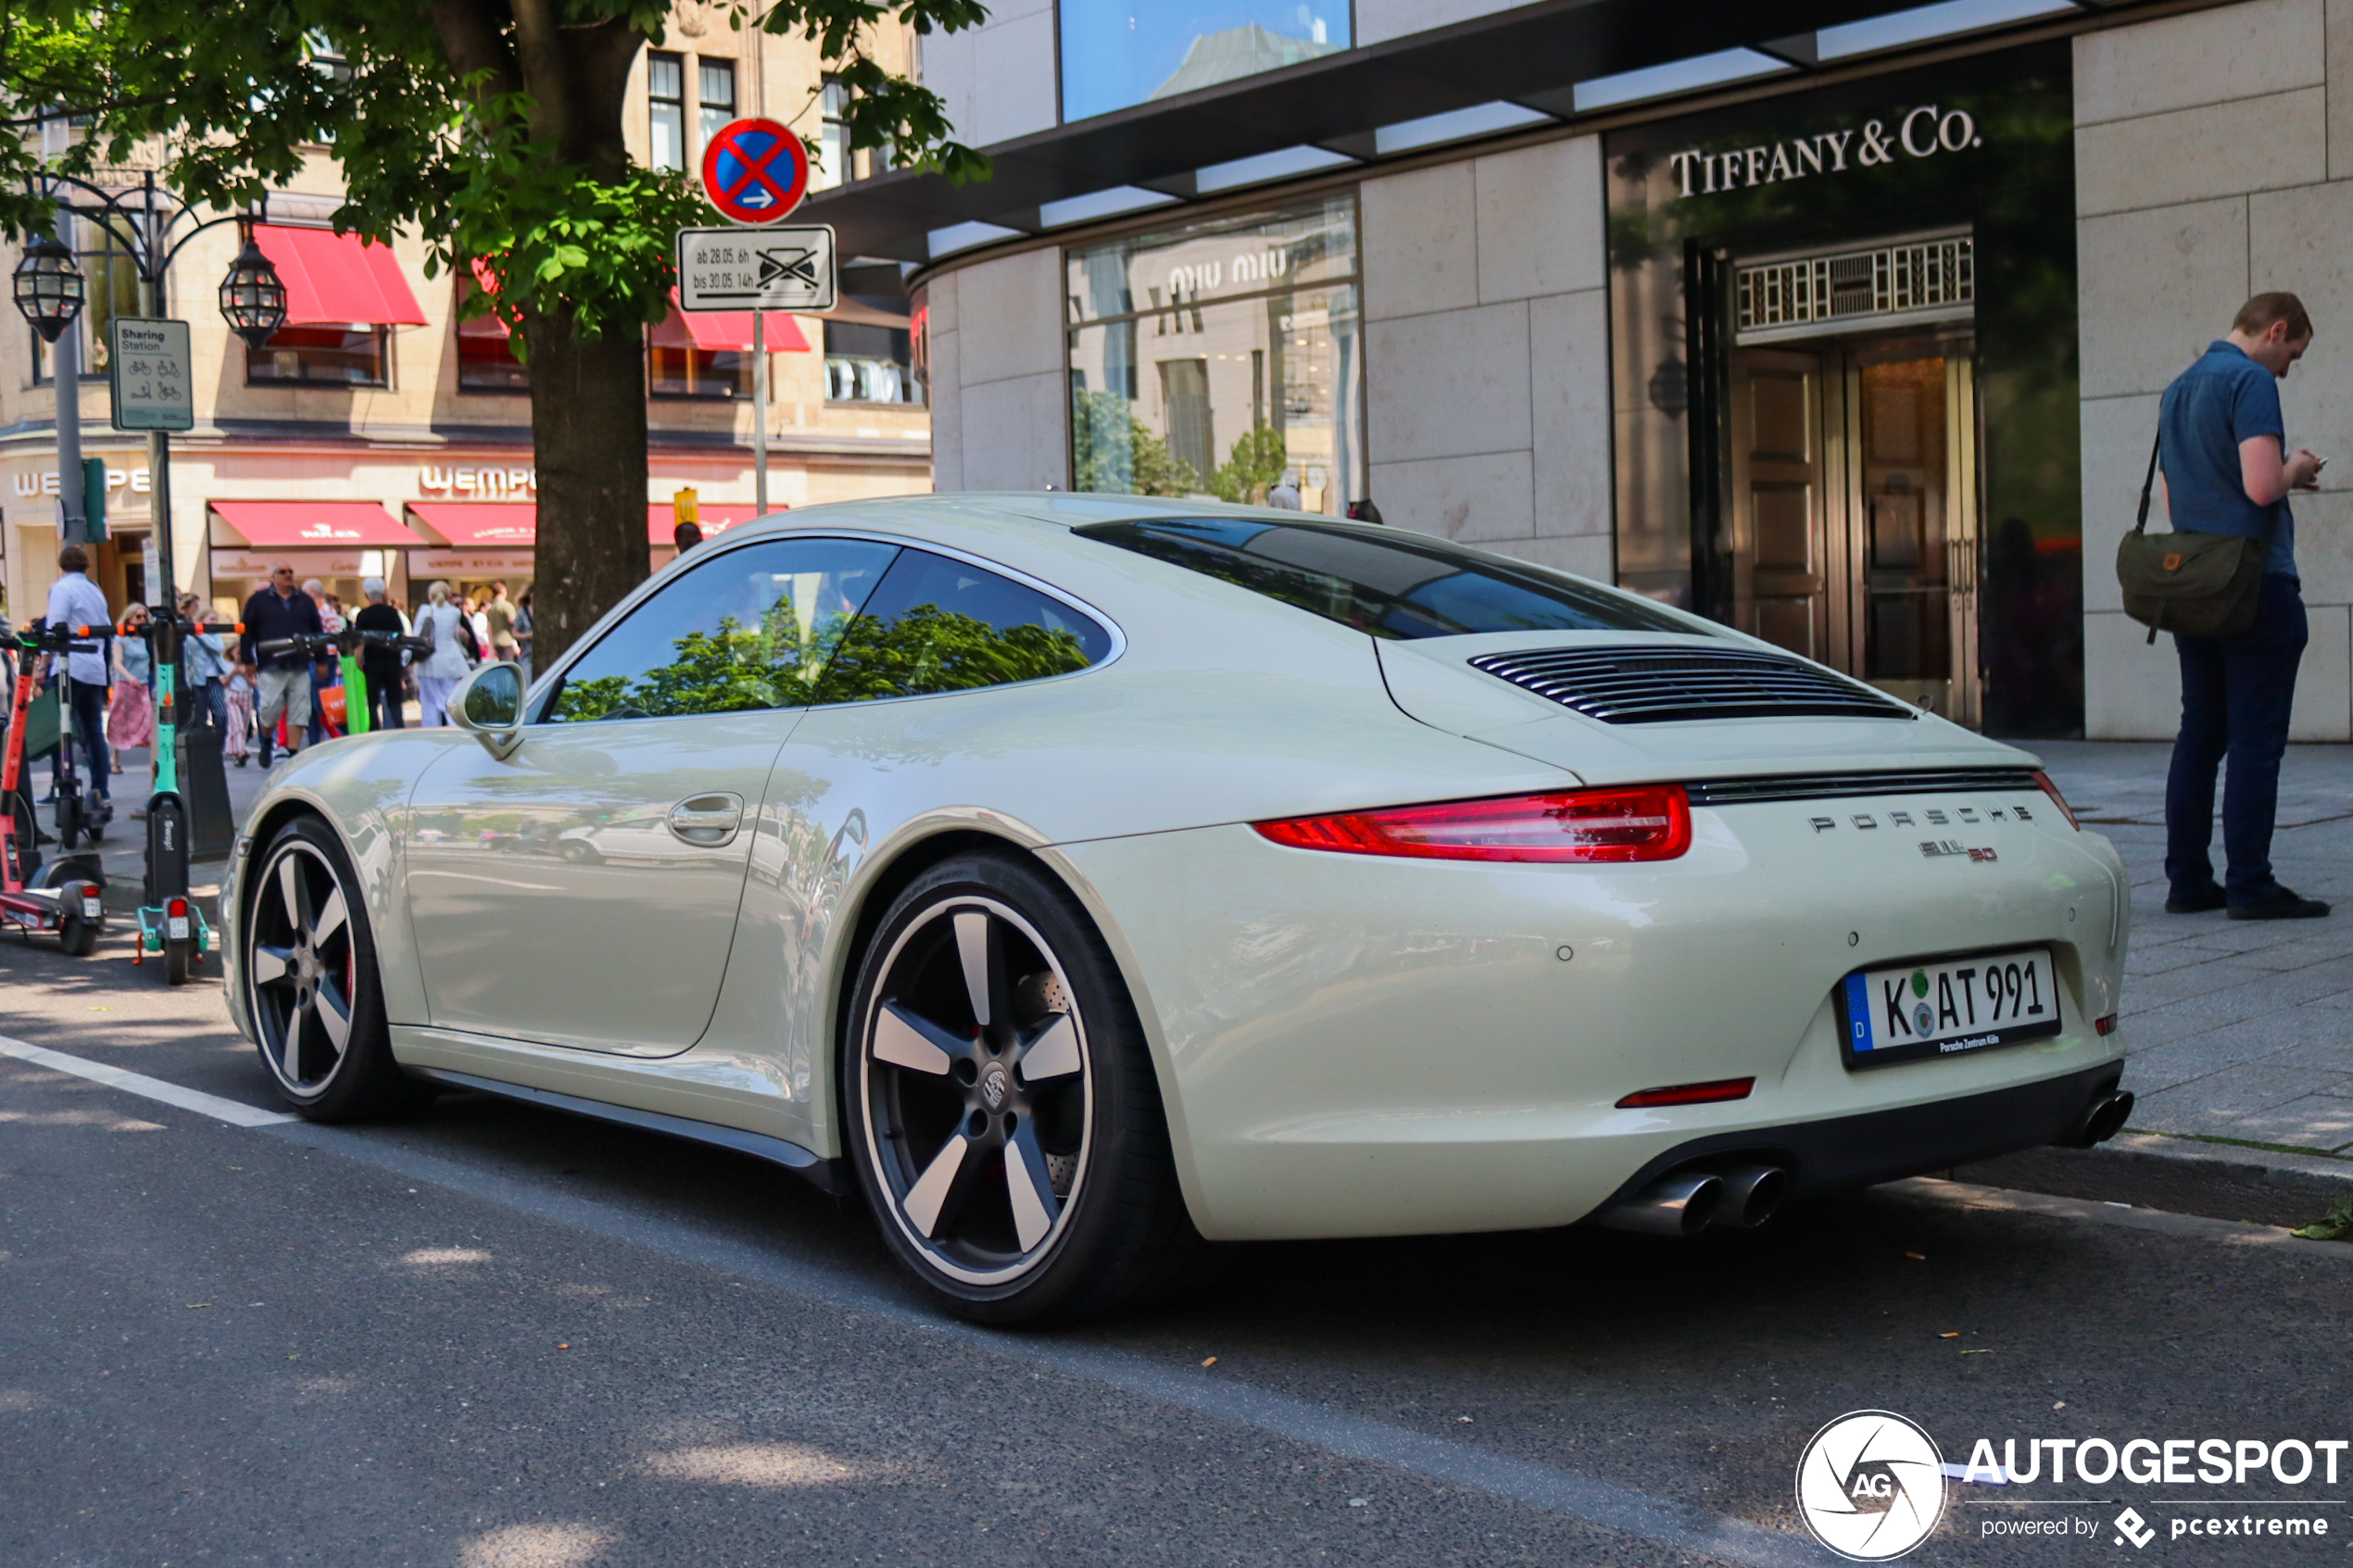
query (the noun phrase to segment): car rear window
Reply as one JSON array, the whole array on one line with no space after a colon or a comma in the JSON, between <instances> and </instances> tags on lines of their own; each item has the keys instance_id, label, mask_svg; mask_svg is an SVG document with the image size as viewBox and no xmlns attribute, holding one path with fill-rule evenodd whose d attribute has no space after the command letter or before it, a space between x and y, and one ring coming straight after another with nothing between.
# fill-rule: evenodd
<instances>
[{"instance_id":1,"label":"car rear window","mask_svg":"<svg viewBox=\"0 0 2353 1568\"><path fill-rule=\"evenodd\" d=\"M1244 519L1158 519L1085 524L1075 533L1227 582L1381 638L1410 639L1483 633L1581 630L1692 633L1692 624L1643 603L1539 568L1477 555L1423 535L1313 522L1268 522Z\"/></svg>"}]
</instances>

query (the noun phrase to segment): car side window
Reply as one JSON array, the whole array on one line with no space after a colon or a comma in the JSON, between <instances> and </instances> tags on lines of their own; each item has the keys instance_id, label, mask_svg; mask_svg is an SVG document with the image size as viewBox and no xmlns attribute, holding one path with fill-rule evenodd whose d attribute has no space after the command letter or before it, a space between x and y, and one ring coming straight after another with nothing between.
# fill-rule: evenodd
<instances>
[{"instance_id":1,"label":"car side window","mask_svg":"<svg viewBox=\"0 0 2353 1568\"><path fill-rule=\"evenodd\" d=\"M818 683L819 703L841 703L978 688L1039 679L1086 668L1110 655L1111 633L1095 621L1047 594L983 568L912 547L899 557L843 636Z\"/></svg>"},{"instance_id":2,"label":"car side window","mask_svg":"<svg viewBox=\"0 0 2353 1568\"><path fill-rule=\"evenodd\" d=\"M897 546L855 539L789 538L718 550L662 587L603 636L565 674L537 717L541 723L691 715L804 706L815 700L814 685L844 635L901 552Z\"/></svg>"}]
</instances>

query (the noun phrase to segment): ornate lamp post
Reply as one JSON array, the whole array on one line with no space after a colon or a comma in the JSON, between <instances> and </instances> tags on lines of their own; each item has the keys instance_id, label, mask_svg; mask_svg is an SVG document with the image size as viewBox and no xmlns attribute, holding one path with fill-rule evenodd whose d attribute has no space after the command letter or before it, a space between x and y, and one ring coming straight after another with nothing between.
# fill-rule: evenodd
<instances>
[{"instance_id":1,"label":"ornate lamp post","mask_svg":"<svg viewBox=\"0 0 2353 1568\"><path fill-rule=\"evenodd\" d=\"M16 306L46 343L54 345L81 311L84 303L85 282L71 251L49 234L35 234L24 247L23 257L14 272L12 285Z\"/></svg>"},{"instance_id":2,"label":"ornate lamp post","mask_svg":"<svg viewBox=\"0 0 2353 1568\"><path fill-rule=\"evenodd\" d=\"M236 333L257 351L283 325L286 315L287 291L269 258L259 249L246 226L244 245L219 290L220 312Z\"/></svg>"}]
</instances>

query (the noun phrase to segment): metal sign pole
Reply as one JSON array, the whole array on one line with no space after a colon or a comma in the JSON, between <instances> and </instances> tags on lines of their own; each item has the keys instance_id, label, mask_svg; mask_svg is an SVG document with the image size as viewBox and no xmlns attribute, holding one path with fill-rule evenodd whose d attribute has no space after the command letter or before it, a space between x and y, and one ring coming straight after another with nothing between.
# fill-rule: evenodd
<instances>
[{"instance_id":1,"label":"metal sign pole","mask_svg":"<svg viewBox=\"0 0 2353 1568\"><path fill-rule=\"evenodd\" d=\"M754 435L756 513L764 517L769 510L768 459L769 360L764 339L764 312L755 308L753 315L754 393L755 428Z\"/></svg>"}]
</instances>

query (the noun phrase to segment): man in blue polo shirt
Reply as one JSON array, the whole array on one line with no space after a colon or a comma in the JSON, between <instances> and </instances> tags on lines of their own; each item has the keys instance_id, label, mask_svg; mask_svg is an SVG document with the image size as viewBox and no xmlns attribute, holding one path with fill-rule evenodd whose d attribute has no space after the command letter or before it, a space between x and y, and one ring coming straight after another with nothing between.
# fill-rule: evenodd
<instances>
[{"instance_id":1,"label":"man in blue polo shirt","mask_svg":"<svg viewBox=\"0 0 2353 1568\"><path fill-rule=\"evenodd\" d=\"M2257 621L2246 633L2228 637L2176 636L2182 680L2183 719L2167 784L2169 911L2182 914L2224 908L2232 919L2317 918L2330 913L2327 903L2299 897L2275 880L2270 859L2279 775L2307 624L2294 556L2294 525L2286 497L2292 490L2313 488L2324 461L2304 447L2287 456L2277 383L2309 347L2314 330L2304 307L2292 293L2265 293L2243 305L2230 331L2167 388L2159 408L2159 445L2169 508L2175 530L2269 538ZM2217 884L2210 857L2217 769L2228 758L2223 817L2227 880Z\"/></svg>"}]
</instances>

